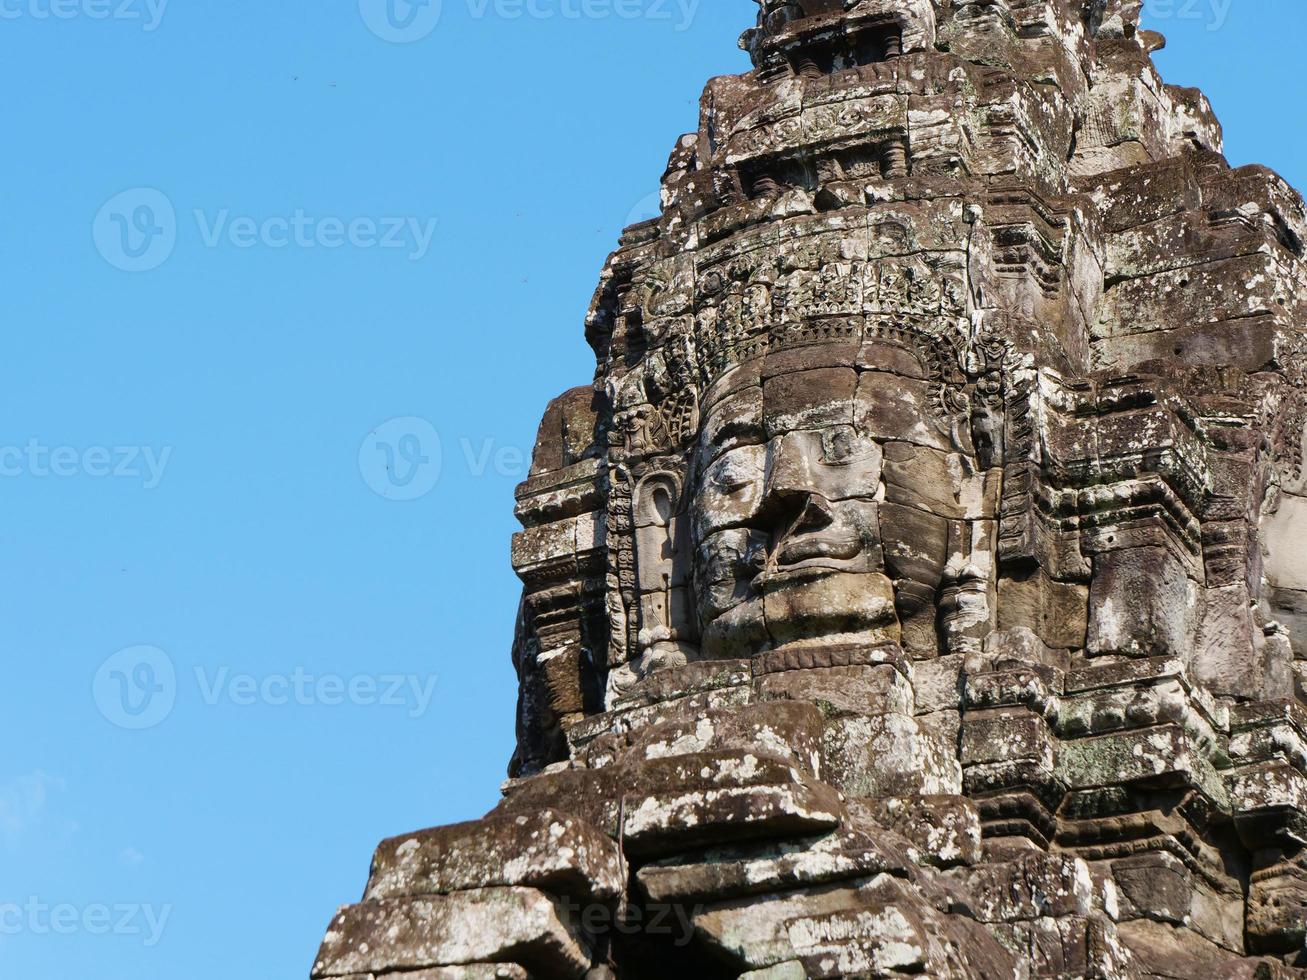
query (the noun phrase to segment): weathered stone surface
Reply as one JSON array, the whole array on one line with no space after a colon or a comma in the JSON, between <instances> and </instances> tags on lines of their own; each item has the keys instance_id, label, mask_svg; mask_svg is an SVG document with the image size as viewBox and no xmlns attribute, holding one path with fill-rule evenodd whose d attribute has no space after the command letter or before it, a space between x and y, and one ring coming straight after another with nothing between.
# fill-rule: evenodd
<instances>
[{"instance_id":1,"label":"weathered stone surface","mask_svg":"<svg viewBox=\"0 0 1307 980\"><path fill-rule=\"evenodd\" d=\"M580 900L615 901L625 888L617 846L596 828L572 815L546 810L540 812L454 825L389 840L380 845L375 855L365 900L375 901L491 887L526 886L572 896Z\"/></svg>"},{"instance_id":2,"label":"weathered stone surface","mask_svg":"<svg viewBox=\"0 0 1307 980\"><path fill-rule=\"evenodd\" d=\"M1120 920L1148 919L1190 929L1208 940L1226 948L1238 948L1243 944L1245 928L1245 904L1243 896L1236 891L1219 891L1212 881L1194 870L1174 854L1163 851L1152 851L1114 861L1110 866L1110 876L1116 887Z\"/></svg>"},{"instance_id":3,"label":"weathered stone surface","mask_svg":"<svg viewBox=\"0 0 1307 980\"><path fill-rule=\"evenodd\" d=\"M820 706L822 712L830 716L861 714L873 708L885 708L905 714L912 713L914 706L914 687L892 664L818 668L770 673L758 678L756 685L759 697L764 700L786 700Z\"/></svg>"},{"instance_id":4,"label":"weathered stone surface","mask_svg":"<svg viewBox=\"0 0 1307 980\"><path fill-rule=\"evenodd\" d=\"M1252 876L1248 901L1247 932L1257 950L1280 953L1294 953L1302 950L1307 934L1307 869L1301 859L1260 869Z\"/></svg>"},{"instance_id":5,"label":"weathered stone surface","mask_svg":"<svg viewBox=\"0 0 1307 980\"><path fill-rule=\"evenodd\" d=\"M954 750L945 736L921 724L918 719L902 714L885 713L872 715L854 715L833 720L827 728L824 746L826 778L848 796L873 797L940 794L960 791L961 773Z\"/></svg>"},{"instance_id":6,"label":"weathered stone surface","mask_svg":"<svg viewBox=\"0 0 1307 980\"><path fill-rule=\"evenodd\" d=\"M997 924L990 927L1004 945L1025 965L1029 975L1040 977L1097 977L1133 980L1151 975L1140 970L1134 944L1127 941L1109 919L1099 914L1091 917L1046 918L1009 924Z\"/></svg>"},{"instance_id":7,"label":"weathered stone surface","mask_svg":"<svg viewBox=\"0 0 1307 980\"><path fill-rule=\"evenodd\" d=\"M1148 980L1189 980L1193 978L1218 977L1234 980L1290 980L1301 977L1302 971L1270 958L1242 957L1212 943L1194 937L1183 930L1144 919L1121 924L1119 929L1122 939L1134 953L1142 977Z\"/></svg>"},{"instance_id":8,"label":"weathered stone surface","mask_svg":"<svg viewBox=\"0 0 1307 980\"><path fill-rule=\"evenodd\" d=\"M590 966L590 954L565 920L559 907L544 894L527 888L469 890L448 896L365 902L345 909L334 919L313 970L314 978L342 977L362 973L380 974L505 960L520 962L534 974L546 977L580 978Z\"/></svg>"},{"instance_id":9,"label":"weathered stone surface","mask_svg":"<svg viewBox=\"0 0 1307 980\"><path fill-rule=\"evenodd\" d=\"M805 980L807 975L801 961L790 961L789 962L759 971L750 971L740 975L740 980Z\"/></svg>"},{"instance_id":10,"label":"weathered stone surface","mask_svg":"<svg viewBox=\"0 0 1307 980\"><path fill-rule=\"evenodd\" d=\"M530 980L530 976L525 969L514 964L468 964L462 966L380 975L369 974L346 977L341 980Z\"/></svg>"},{"instance_id":11,"label":"weathered stone surface","mask_svg":"<svg viewBox=\"0 0 1307 980\"><path fill-rule=\"evenodd\" d=\"M1149 918L1179 926L1186 924L1192 911L1193 899L1192 884L1182 863L1172 855L1164 852L1156 852L1112 863L1112 876L1118 891L1122 916L1128 918Z\"/></svg>"},{"instance_id":12,"label":"weathered stone surface","mask_svg":"<svg viewBox=\"0 0 1307 980\"><path fill-rule=\"evenodd\" d=\"M547 408L529 478L517 492L513 563L525 587L512 655L519 680L518 741L502 803L483 821L388 841L379 852L367 902L343 913L321 954L320 977L583 976L596 980L929 976L933 978L1307 978L1307 208L1295 190L1263 167L1229 167L1213 110L1199 91L1165 85L1150 59L1164 39L1139 27L1139 0L758 0L757 24L741 38L753 70L709 81L696 130L677 141L662 182L662 215L627 229L603 271L584 328L596 358L594 384L567 392Z\"/></svg>"},{"instance_id":13,"label":"weathered stone surface","mask_svg":"<svg viewBox=\"0 0 1307 980\"><path fill-rule=\"evenodd\" d=\"M747 751L680 756L645 764L646 773L657 770L654 780L669 789L644 796L629 795L623 818L622 845L633 854L652 856L741 838L797 836L833 829L840 824L844 811L841 798L831 787L810 778L784 761Z\"/></svg>"},{"instance_id":14,"label":"weathered stone surface","mask_svg":"<svg viewBox=\"0 0 1307 980\"><path fill-rule=\"evenodd\" d=\"M621 761L649 760L711 751L752 750L783 759L812 776L819 776L822 766L821 749L824 720L821 710L813 702L794 700L697 711L693 716L654 725L626 735L620 743L610 742L596 748L607 753L621 750Z\"/></svg>"},{"instance_id":15,"label":"weathered stone surface","mask_svg":"<svg viewBox=\"0 0 1307 980\"><path fill-rule=\"evenodd\" d=\"M1164 548L1138 548L1109 552L1098 557L1090 598L1089 651L1093 654L1120 654L1149 657L1183 652L1189 644L1198 598L1197 587L1188 577L1180 562Z\"/></svg>"},{"instance_id":16,"label":"weathered stone surface","mask_svg":"<svg viewBox=\"0 0 1307 980\"><path fill-rule=\"evenodd\" d=\"M1041 854L1032 854L1016 860L992 863L955 873L968 885L968 892L977 904L972 910L981 922L1004 923L1045 919L1060 919L1070 916L1087 916L1095 910L1095 885L1087 863L1076 858Z\"/></svg>"},{"instance_id":17,"label":"weathered stone surface","mask_svg":"<svg viewBox=\"0 0 1307 980\"><path fill-rule=\"evenodd\" d=\"M880 825L901 835L910 843L909 856L918 864L947 868L962 864L969 865L978 863L982 856L981 825L978 812L963 796L943 796L882 797L874 800L868 808Z\"/></svg>"},{"instance_id":18,"label":"weathered stone surface","mask_svg":"<svg viewBox=\"0 0 1307 980\"><path fill-rule=\"evenodd\" d=\"M902 857L885 849L865 831L847 830L816 839L809 839L762 848L716 850L707 852L700 863L685 863L681 858L652 863L638 872L637 879L648 898L655 903L691 902L781 891L789 888L816 885L841 879L865 877L888 871L905 874L906 864Z\"/></svg>"},{"instance_id":19,"label":"weathered stone surface","mask_svg":"<svg viewBox=\"0 0 1307 980\"><path fill-rule=\"evenodd\" d=\"M859 885L797 890L769 900L730 903L711 909L696 917L696 925L711 947L748 970L779 966L797 953L808 977L887 976L908 974L994 976L1014 975L1015 963L992 937L938 912L894 878L882 875Z\"/></svg>"}]
</instances>

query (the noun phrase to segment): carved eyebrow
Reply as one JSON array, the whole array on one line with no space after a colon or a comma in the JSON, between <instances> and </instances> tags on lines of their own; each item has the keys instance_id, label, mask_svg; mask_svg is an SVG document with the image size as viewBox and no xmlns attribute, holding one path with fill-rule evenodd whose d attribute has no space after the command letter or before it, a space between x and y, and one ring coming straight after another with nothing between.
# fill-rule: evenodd
<instances>
[{"instance_id":1,"label":"carved eyebrow","mask_svg":"<svg viewBox=\"0 0 1307 980\"><path fill-rule=\"evenodd\" d=\"M750 455L738 454L725 454L708 467L706 475L711 477L712 481L721 486L734 486L746 483L762 474L763 468L760 461Z\"/></svg>"},{"instance_id":2,"label":"carved eyebrow","mask_svg":"<svg viewBox=\"0 0 1307 980\"><path fill-rule=\"evenodd\" d=\"M721 449L727 442L733 441L738 445L761 445L767 442L765 429L759 419L737 416L718 427L704 448L713 451Z\"/></svg>"}]
</instances>

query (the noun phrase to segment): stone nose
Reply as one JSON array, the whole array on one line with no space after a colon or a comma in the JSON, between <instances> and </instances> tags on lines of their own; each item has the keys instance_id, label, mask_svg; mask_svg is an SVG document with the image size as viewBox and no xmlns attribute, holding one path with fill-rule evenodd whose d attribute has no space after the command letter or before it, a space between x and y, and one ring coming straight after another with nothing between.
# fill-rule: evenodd
<instances>
[{"instance_id":1,"label":"stone nose","mask_svg":"<svg viewBox=\"0 0 1307 980\"><path fill-rule=\"evenodd\" d=\"M801 494L801 501L797 496L794 500L794 516L784 531L784 536L787 537L820 531L832 525L835 519L830 502L817 492Z\"/></svg>"},{"instance_id":2,"label":"stone nose","mask_svg":"<svg viewBox=\"0 0 1307 980\"><path fill-rule=\"evenodd\" d=\"M773 567L784 566L811 556L811 543L823 540L823 533L835 525L835 516L830 502L818 492L807 490L779 489L768 496L760 515L764 531L767 535L768 564Z\"/></svg>"},{"instance_id":3,"label":"stone nose","mask_svg":"<svg viewBox=\"0 0 1307 980\"><path fill-rule=\"evenodd\" d=\"M759 511L760 522L769 535L773 549L777 548L784 540L797 534L810 533L830 526L834 520L831 502L819 490L812 468L814 445L800 433L792 433L774 440L770 447L764 492Z\"/></svg>"},{"instance_id":4,"label":"stone nose","mask_svg":"<svg viewBox=\"0 0 1307 980\"><path fill-rule=\"evenodd\" d=\"M818 490L817 479L813 466L819 457L821 449L820 439L817 434L804 432L791 432L773 439L768 446L764 492L764 507L770 501L778 501Z\"/></svg>"}]
</instances>

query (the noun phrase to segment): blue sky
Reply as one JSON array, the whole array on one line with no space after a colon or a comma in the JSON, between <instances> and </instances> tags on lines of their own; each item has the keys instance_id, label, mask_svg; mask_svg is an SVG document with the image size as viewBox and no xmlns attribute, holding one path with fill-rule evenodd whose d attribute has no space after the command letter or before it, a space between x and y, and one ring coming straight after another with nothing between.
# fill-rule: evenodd
<instances>
[{"instance_id":1,"label":"blue sky","mask_svg":"<svg viewBox=\"0 0 1307 980\"><path fill-rule=\"evenodd\" d=\"M438 23L427 7L396 27L365 0L0 0L0 80L6 93L0 208L0 319L6 330L0 361L0 727L0 975L146 980L304 977L335 905L359 898L373 844L388 835L477 816L493 806L513 741L514 681L508 655L518 590L508 562L513 493L547 398L592 376L581 321L603 260L623 224L644 216L676 135L693 128L702 81L745 66L734 40L753 15L746 0L591 2L592 17L564 17L580 0L536 0L533 17L511 0L445 0ZM1173 40L1159 58L1169 81L1203 85L1222 114L1234 162L1264 162L1306 185L1298 75L1307 9L1295 0L1157 0L1151 21Z\"/></svg>"}]
</instances>

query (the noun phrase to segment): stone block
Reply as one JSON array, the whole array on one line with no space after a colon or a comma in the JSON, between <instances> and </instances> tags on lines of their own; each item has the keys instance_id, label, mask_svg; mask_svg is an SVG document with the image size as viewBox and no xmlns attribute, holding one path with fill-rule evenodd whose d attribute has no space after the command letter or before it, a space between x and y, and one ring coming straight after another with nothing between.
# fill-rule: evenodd
<instances>
[{"instance_id":1,"label":"stone block","mask_svg":"<svg viewBox=\"0 0 1307 980\"><path fill-rule=\"evenodd\" d=\"M756 680L757 696L762 700L790 700L817 704L829 716L863 714L875 710L911 714L913 709L914 687L895 666L887 664L793 670L763 675Z\"/></svg>"},{"instance_id":2,"label":"stone block","mask_svg":"<svg viewBox=\"0 0 1307 980\"><path fill-rule=\"evenodd\" d=\"M713 849L703 854L700 860L688 864L682 857L647 864L636 876L650 903L689 903L718 901L818 885L846 879L871 877L884 872L906 874L906 861L877 842L874 832L861 830L841 830L823 837L759 846Z\"/></svg>"},{"instance_id":3,"label":"stone block","mask_svg":"<svg viewBox=\"0 0 1307 980\"><path fill-rule=\"evenodd\" d=\"M696 918L696 926L709 947L738 969L765 969L789 963L797 953L809 978L906 975L985 977L1010 975L1016 964L987 933L962 918L942 915L894 878L883 875L859 884L790 891L766 903L735 902L712 907Z\"/></svg>"},{"instance_id":4,"label":"stone block","mask_svg":"<svg viewBox=\"0 0 1307 980\"><path fill-rule=\"evenodd\" d=\"M1277 864L1254 872L1249 887L1247 907L1247 930L1250 943L1256 951L1282 954L1299 952L1307 939L1307 870L1300 861Z\"/></svg>"},{"instance_id":5,"label":"stone block","mask_svg":"<svg viewBox=\"0 0 1307 980\"><path fill-rule=\"evenodd\" d=\"M1275 695L1265 689L1270 680L1265 659L1265 641L1254 621L1253 608L1246 584L1241 583L1220 588L1208 588L1203 591L1192 660L1195 679L1217 694L1245 699L1258 699Z\"/></svg>"},{"instance_id":6,"label":"stone block","mask_svg":"<svg viewBox=\"0 0 1307 980\"><path fill-rule=\"evenodd\" d=\"M929 382L876 371L868 371L860 375L857 388L856 423L859 429L878 441L902 441L948 453L958 448L952 435L942 423L937 387Z\"/></svg>"},{"instance_id":7,"label":"stone block","mask_svg":"<svg viewBox=\"0 0 1307 980\"><path fill-rule=\"evenodd\" d=\"M895 607L893 584L883 574L829 574L812 587L801 576L777 583L764 594L764 616L771 639L777 647L798 641L810 641L817 637L856 633L861 643L897 643L901 636Z\"/></svg>"},{"instance_id":8,"label":"stone block","mask_svg":"<svg viewBox=\"0 0 1307 980\"><path fill-rule=\"evenodd\" d=\"M888 796L935 795L961 792L961 774L954 744L906 714L882 713L835 718L828 724L823 742L825 762L824 778L847 796L864 798Z\"/></svg>"},{"instance_id":9,"label":"stone block","mask_svg":"<svg viewBox=\"0 0 1307 980\"><path fill-rule=\"evenodd\" d=\"M795 960L762 970L750 971L740 975L739 980L806 980L807 974L802 962Z\"/></svg>"},{"instance_id":10,"label":"stone block","mask_svg":"<svg viewBox=\"0 0 1307 980\"><path fill-rule=\"evenodd\" d=\"M1189 920L1193 904L1193 886L1190 873L1180 860L1165 852L1154 852L1111 862L1111 874L1117 888L1121 919L1147 918L1176 925L1185 925Z\"/></svg>"},{"instance_id":11,"label":"stone block","mask_svg":"<svg viewBox=\"0 0 1307 980\"><path fill-rule=\"evenodd\" d=\"M618 777L624 779L623 844L629 854L653 857L740 839L814 835L836 828L844 817L843 804L835 790L811 778L783 760L745 749L669 757L624 767Z\"/></svg>"},{"instance_id":12,"label":"stone block","mask_svg":"<svg viewBox=\"0 0 1307 980\"><path fill-rule=\"evenodd\" d=\"M597 828L576 817L546 809L536 813L494 818L443 827L387 840L376 851L365 901L379 901L493 887L526 886L584 901L615 901L625 887L617 845Z\"/></svg>"},{"instance_id":13,"label":"stone block","mask_svg":"<svg viewBox=\"0 0 1307 980\"><path fill-rule=\"evenodd\" d=\"M855 397L857 386L857 372L850 367L816 369L778 376L765 381L763 387L763 410L769 439L792 431L818 429L839 424L853 425L854 419Z\"/></svg>"},{"instance_id":14,"label":"stone block","mask_svg":"<svg viewBox=\"0 0 1307 980\"><path fill-rule=\"evenodd\" d=\"M1061 742L1058 755L1058 775L1071 788L1105 787L1146 780L1163 784L1186 785L1203 792L1216 806L1228 806L1228 795L1224 784L1212 763L1180 726L1170 724L1137 730Z\"/></svg>"},{"instance_id":15,"label":"stone block","mask_svg":"<svg viewBox=\"0 0 1307 980\"><path fill-rule=\"evenodd\" d=\"M904 579L917 583L932 591L938 589L948 557L949 525L946 518L909 506L887 502L880 506L880 528L887 569L894 579Z\"/></svg>"},{"instance_id":16,"label":"stone block","mask_svg":"<svg viewBox=\"0 0 1307 980\"><path fill-rule=\"evenodd\" d=\"M1293 765L1279 759L1233 770L1227 778L1232 806L1238 814L1253 814L1264 811L1292 810L1300 813L1307 812L1307 775Z\"/></svg>"},{"instance_id":17,"label":"stone block","mask_svg":"<svg viewBox=\"0 0 1307 980\"><path fill-rule=\"evenodd\" d=\"M512 561L515 569L528 569L548 562L574 558L578 550L577 545L578 518L573 517L525 530L514 535L512 547Z\"/></svg>"},{"instance_id":18,"label":"stone block","mask_svg":"<svg viewBox=\"0 0 1307 980\"><path fill-rule=\"evenodd\" d=\"M618 711L673 701L692 695L747 685L751 679L750 662L742 660L716 660L693 663L649 675L625 691L612 707Z\"/></svg>"},{"instance_id":19,"label":"stone block","mask_svg":"<svg viewBox=\"0 0 1307 980\"><path fill-rule=\"evenodd\" d=\"M1000 630L1011 630L1023 627L1031 629L1049 648L1081 650L1085 647L1088 629L1089 592L1086 586L1075 583L1057 582L1040 569L1022 577L1005 577L999 582L998 625Z\"/></svg>"},{"instance_id":20,"label":"stone block","mask_svg":"<svg viewBox=\"0 0 1307 980\"><path fill-rule=\"evenodd\" d=\"M885 445L884 476L886 501L952 520L992 519L997 515L999 480L993 472L979 472L973 461L959 453L950 453L902 442L890 442Z\"/></svg>"},{"instance_id":21,"label":"stone block","mask_svg":"<svg viewBox=\"0 0 1307 980\"><path fill-rule=\"evenodd\" d=\"M987 709L1023 707L1037 717L1048 717L1056 710L1064 676L1058 669L1041 665L1036 654L1028 647L1019 649L1024 655L1016 659L1003 656L1015 650L1012 643L987 643L987 653L994 657L996 666L992 669L970 674L965 679L965 698L968 709L982 713ZM1025 631L1021 631L1037 644L1038 640ZM981 721L991 716L983 714L976 720Z\"/></svg>"},{"instance_id":22,"label":"stone block","mask_svg":"<svg viewBox=\"0 0 1307 980\"><path fill-rule=\"evenodd\" d=\"M1166 548L1132 548L1128 550L1105 552L1095 558L1089 605L1088 650L1091 656L1110 654L1149 657L1186 652L1190 645L1198 599L1197 586L1189 579L1182 565Z\"/></svg>"},{"instance_id":23,"label":"stone block","mask_svg":"<svg viewBox=\"0 0 1307 980\"><path fill-rule=\"evenodd\" d=\"M591 964L590 954L580 937L570 928L559 906L542 892L520 888L499 888L460 892L446 896L366 902L342 910L333 921L313 969L314 980L364 974L383 974L506 960L524 965L533 976L580 980Z\"/></svg>"},{"instance_id":24,"label":"stone block","mask_svg":"<svg viewBox=\"0 0 1307 980\"><path fill-rule=\"evenodd\" d=\"M908 854L919 865L945 868L978 863L982 858L980 818L974 804L962 796L881 797L870 804L869 808L879 823L888 829L903 836L911 845Z\"/></svg>"},{"instance_id":25,"label":"stone block","mask_svg":"<svg viewBox=\"0 0 1307 980\"><path fill-rule=\"evenodd\" d=\"M1088 865L1081 859L1067 855L1035 853L1023 858L955 871L953 875L966 885L973 902L970 912L980 921L986 923L1006 923L1072 916L1086 916L1095 910L1098 893Z\"/></svg>"},{"instance_id":26,"label":"stone block","mask_svg":"<svg viewBox=\"0 0 1307 980\"><path fill-rule=\"evenodd\" d=\"M1024 760L1031 761L1043 768L1052 768L1056 757L1056 741L1043 718L1033 712L1019 708L1009 709L996 709L967 714L963 721L961 744L961 758L964 765Z\"/></svg>"},{"instance_id":27,"label":"stone block","mask_svg":"<svg viewBox=\"0 0 1307 980\"><path fill-rule=\"evenodd\" d=\"M824 720L822 712L816 704L805 699L720 708L636 730L628 734L620 761L630 764L645 760L697 753L752 750L789 761L794 766L812 776L819 775L821 767L821 748Z\"/></svg>"},{"instance_id":28,"label":"stone block","mask_svg":"<svg viewBox=\"0 0 1307 980\"><path fill-rule=\"evenodd\" d=\"M955 710L962 705L963 671L962 655L952 655L913 664L913 685L917 712L924 713L947 709Z\"/></svg>"}]
</instances>

